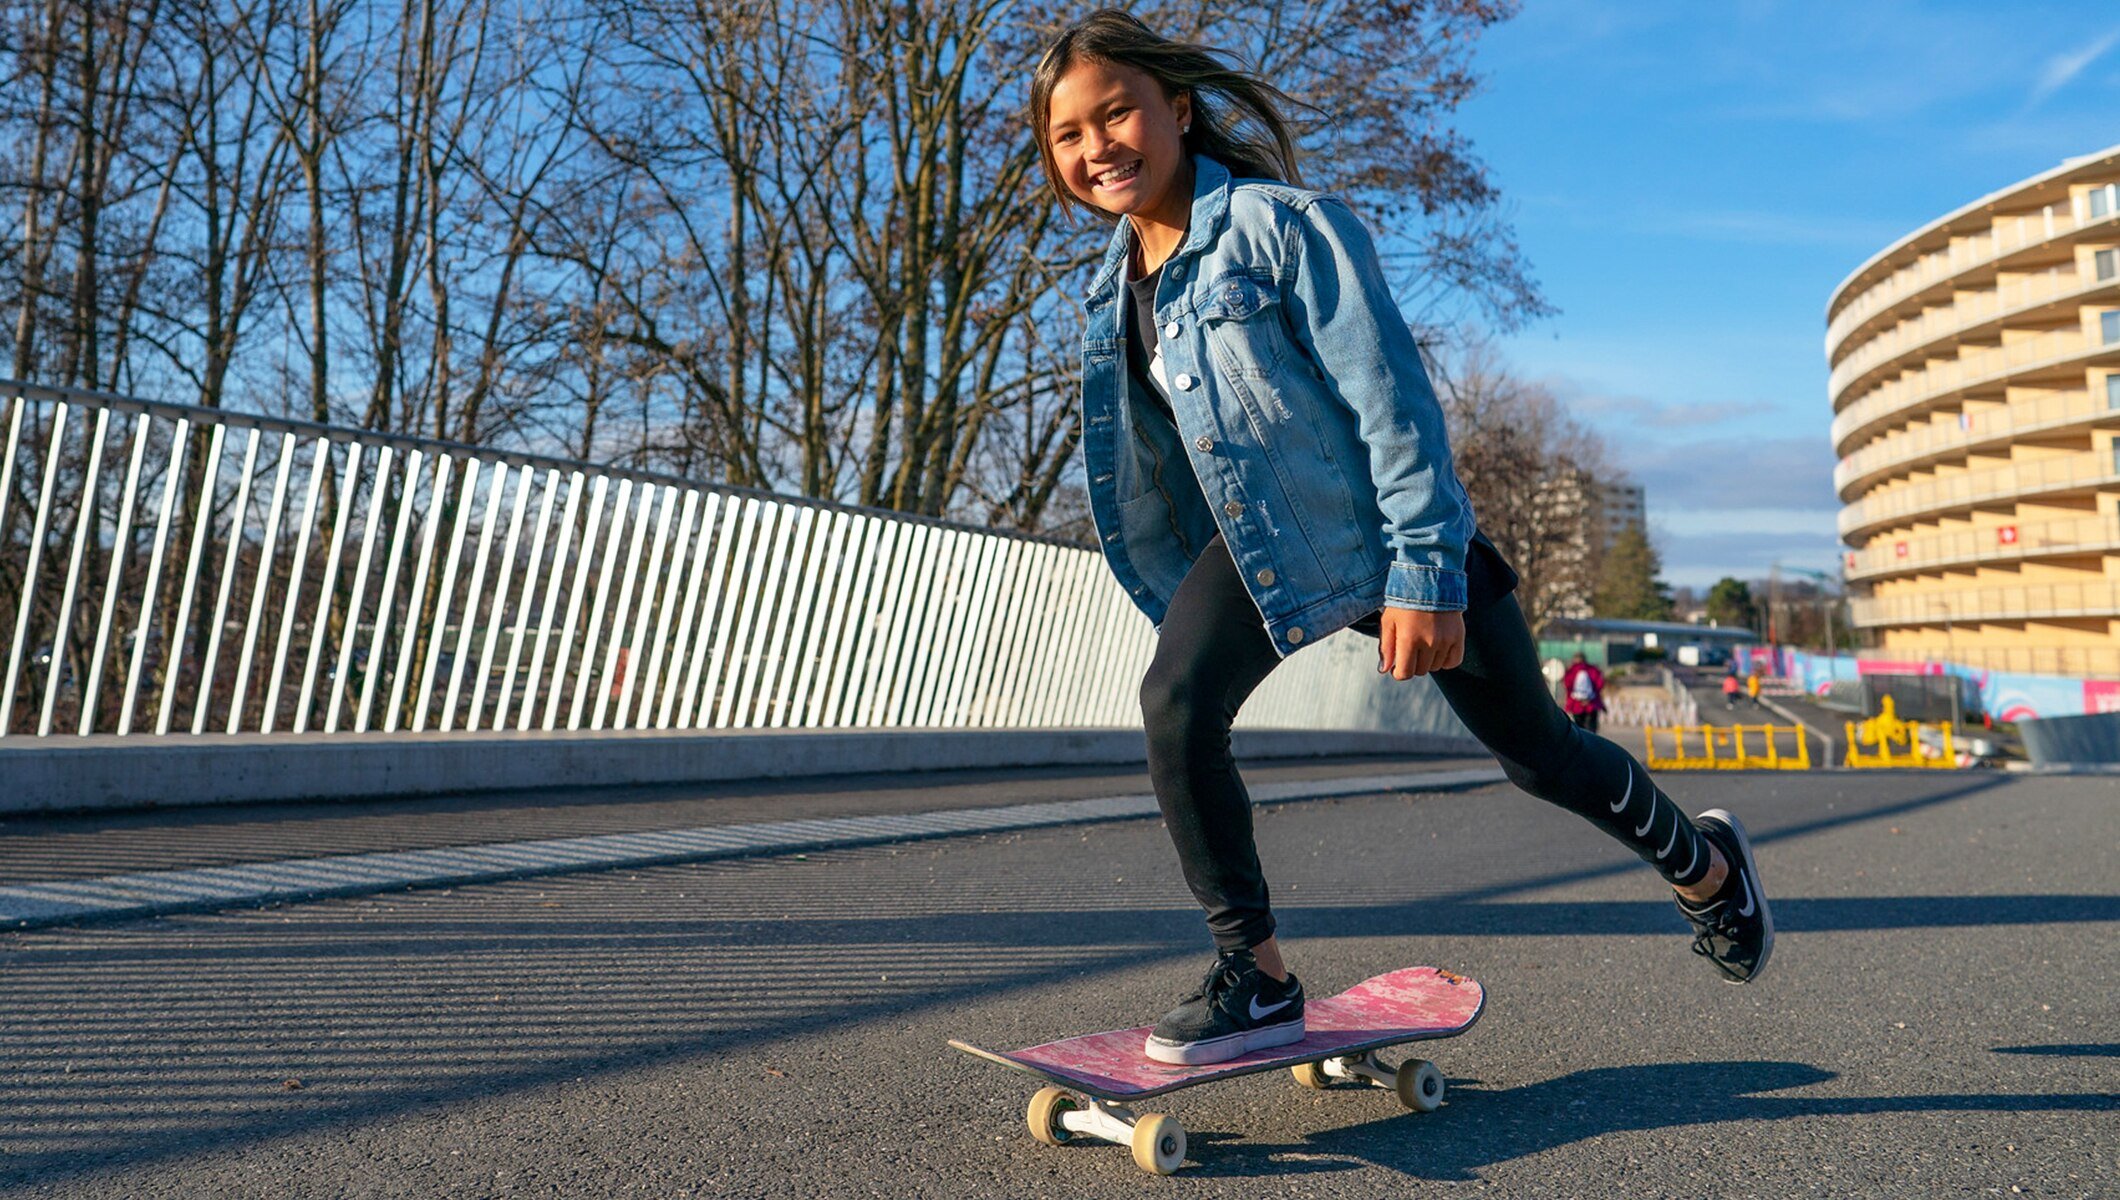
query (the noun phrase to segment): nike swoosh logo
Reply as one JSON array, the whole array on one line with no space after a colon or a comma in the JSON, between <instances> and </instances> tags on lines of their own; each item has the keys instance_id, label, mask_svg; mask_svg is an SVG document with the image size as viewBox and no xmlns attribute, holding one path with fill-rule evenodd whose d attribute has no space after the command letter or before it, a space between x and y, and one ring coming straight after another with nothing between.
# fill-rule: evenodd
<instances>
[{"instance_id":1,"label":"nike swoosh logo","mask_svg":"<svg viewBox=\"0 0 2120 1200\"><path fill-rule=\"evenodd\" d=\"M1747 879L1745 906L1738 911L1738 916L1748 918L1753 915L1755 908L1754 900L1755 894Z\"/></svg>"},{"instance_id":2,"label":"nike swoosh logo","mask_svg":"<svg viewBox=\"0 0 2120 1200\"><path fill-rule=\"evenodd\" d=\"M1252 997L1249 1002L1249 1011L1252 1019L1259 1020L1291 1004L1292 1000L1285 1000L1272 1005L1261 1007L1258 1002L1256 997Z\"/></svg>"},{"instance_id":3,"label":"nike swoosh logo","mask_svg":"<svg viewBox=\"0 0 2120 1200\"><path fill-rule=\"evenodd\" d=\"M1634 831L1634 835L1637 837L1645 836L1653 826L1654 816L1653 808L1649 818L1642 827Z\"/></svg>"},{"instance_id":4,"label":"nike swoosh logo","mask_svg":"<svg viewBox=\"0 0 2120 1200\"><path fill-rule=\"evenodd\" d=\"M1616 813L1623 811L1631 794L1632 773L1630 768L1627 773L1627 781L1626 788L1620 800L1611 806L1611 812Z\"/></svg>"},{"instance_id":5,"label":"nike swoosh logo","mask_svg":"<svg viewBox=\"0 0 2120 1200\"><path fill-rule=\"evenodd\" d=\"M1674 847L1679 831L1679 825L1675 823L1670 839L1662 850L1658 852L1657 857L1661 859L1665 858Z\"/></svg>"}]
</instances>

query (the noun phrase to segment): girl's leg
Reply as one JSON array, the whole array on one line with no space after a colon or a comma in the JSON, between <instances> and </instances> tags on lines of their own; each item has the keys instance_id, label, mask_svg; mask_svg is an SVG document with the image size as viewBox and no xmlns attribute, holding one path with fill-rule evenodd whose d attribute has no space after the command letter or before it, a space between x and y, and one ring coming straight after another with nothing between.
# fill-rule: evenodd
<instances>
[{"instance_id":1,"label":"girl's leg","mask_svg":"<svg viewBox=\"0 0 2120 1200\"><path fill-rule=\"evenodd\" d=\"M1250 798L1230 752L1230 728L1241 705L1280 660L1219 533L1200 555L1176 591L1140 690L1151 780L1189 888L1204 909L1218 951L1250 948L1271 936L1275 927L1254 841Z\"/></svg>"},{"instance_id":2,"label":"girl's leg","mask_svg":"<svg viewBox=\"0 0 2120 1200\"><path fill-rule=\"evenodd\" d=\"M1654 784L1646 770L1626 750L1571 721L1551 696L1539 665L1536 644L1513 594L1505 594L1496 601L1465 612L1466 646L1459 666L1432 672L1438 686L1468 730L1492 751L1513 783L1531 794L1576 813L1631 848L1675 887L1695 886L1709 872L1710 846L1691 820Z\"/></svg>"}]
</instances>

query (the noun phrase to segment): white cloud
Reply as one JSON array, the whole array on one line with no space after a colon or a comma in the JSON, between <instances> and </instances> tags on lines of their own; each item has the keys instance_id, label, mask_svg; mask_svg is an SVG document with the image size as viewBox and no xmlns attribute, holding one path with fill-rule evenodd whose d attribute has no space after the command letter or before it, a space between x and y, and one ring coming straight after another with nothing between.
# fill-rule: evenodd
<instances>
[{"instance_id":1,"label":"white cloud","mask_svg":"<svg viewBox=\"0 0 2120 1200\"><path fill-rule=\"evenodd\" d=\"M2053 57L2045 64L2025 102L2025 110L2034 107L2073 81L2090 65L2102 57L2120 41L2120 28L2116 28L2095 41L2079 48Z\"/></svg>"}]
</instances>

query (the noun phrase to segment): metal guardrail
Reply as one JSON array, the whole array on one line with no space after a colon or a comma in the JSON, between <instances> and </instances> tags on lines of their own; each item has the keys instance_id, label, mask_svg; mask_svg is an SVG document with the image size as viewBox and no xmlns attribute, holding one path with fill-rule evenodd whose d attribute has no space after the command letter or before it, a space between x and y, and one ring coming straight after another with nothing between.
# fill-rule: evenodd
<instances>
[{"instance_id":1,"label":"metal guardrail","mask_svg":"<svg viewBox=\"0 0 2120 1200\"><path fill-rule=\"evenodd\" d=\"M1644 727L1644 763L1651 771L1669 769L1777 769L1806 770L1812 767L1806 731L1800 726L1734 724L1730 725L1665 725ZM1784 755L1780 741L1785 735L1793 741L1793 752ZM1659 738L1668 738L1669 753L1659 752Z\"/></svg>"},{"instance_id":2,"label":"metal guardrail","mask_svg":"<svg viewBox=\"0 0 2120 1200\"><path fill-rule=\"evenodd\" d=\"M351 733L828 727L1121 725L1139 722L1138 685L1155 636L1093 550L1057 539L560 459L0 380L0 639L0 734ZM1379 695L1369 649L1324 641L1278 670L1246 705L1244 725L1461 731L1432 686Z\"/></svg>"}]
</instances>

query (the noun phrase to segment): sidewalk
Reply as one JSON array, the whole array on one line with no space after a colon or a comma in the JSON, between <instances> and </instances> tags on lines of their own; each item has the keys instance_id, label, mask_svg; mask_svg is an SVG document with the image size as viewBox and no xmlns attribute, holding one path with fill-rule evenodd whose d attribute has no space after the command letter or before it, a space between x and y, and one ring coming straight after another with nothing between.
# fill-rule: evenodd
<instances>
[{"instance_id":1,"label":"sidewalk","mask_svg":"<svg viewBox=\"0 0 2120 1200\"><path fill-rule=\"evenodd\" d=\"M1028 771L945 772L885 777L851 787L846 777L681 789L659 789L659 794L560 793L509 800L490 797L330 806L296 805L40 818L0 824L0 925L25 928L552 874L843 847L938 836L1157 816L1156 799L1139 773ZM1382 792L1452 790L1504 781L1493 760L1399 758L1379 761L1250 765L1245 772L1255 803L1270 803Z\"/></svg>"}]
</instances>

